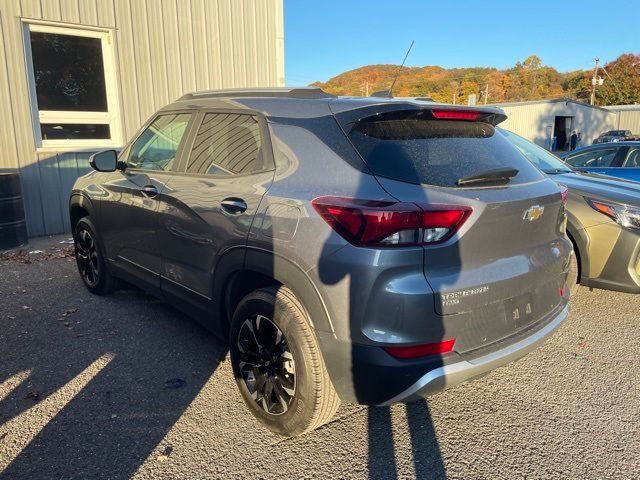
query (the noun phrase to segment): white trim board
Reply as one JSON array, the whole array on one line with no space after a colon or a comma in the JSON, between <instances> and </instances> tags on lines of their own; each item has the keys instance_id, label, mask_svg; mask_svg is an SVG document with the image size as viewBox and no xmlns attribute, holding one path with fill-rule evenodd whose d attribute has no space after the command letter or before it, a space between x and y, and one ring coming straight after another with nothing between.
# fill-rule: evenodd
<instances>
[{"instance_id":1,"label":"white trim board","mask_svg":"<svg viewBox=\"0 0 640 480\"><path fill-rule=\"evenodd\" d=\"M122 124L119 106L117 73L115 58L115 50L113 33L110 29L98 28L79 28L51 22L43 23L21 18L23 27L23 37L26 71L28 83L32 122L35 144L37 151L59 149L117 147L122 145ZM37 32L100 39L107 101L107 112L47 111L38 109L37 98L30 37L30 32ZM40 123L83 124L105 124L109 126L110 134L110 139L42 139Z\"/></svg>"}]
</instances>

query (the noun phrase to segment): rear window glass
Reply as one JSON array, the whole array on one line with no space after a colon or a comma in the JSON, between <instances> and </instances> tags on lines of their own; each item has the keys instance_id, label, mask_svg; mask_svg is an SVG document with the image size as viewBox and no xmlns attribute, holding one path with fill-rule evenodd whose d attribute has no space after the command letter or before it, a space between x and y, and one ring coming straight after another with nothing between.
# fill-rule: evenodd
<instances>
[{"instance_id":1,"label":"rear window glass","mask_svg":"<svg viewBox=\"0 0 640 480\"><path fill-rule=\"evenodd\" d=\"M349 138L375 175L410 183L449 187L456 187L458 180L501 168L515 168L519 173L511 179L510 184L528 182L542 178L542 174L525 159L516 148L488 123L467 121L435 120L426 111L393 111L361 120L354 125L349 134Z\"/></svg>"}]
</instances>

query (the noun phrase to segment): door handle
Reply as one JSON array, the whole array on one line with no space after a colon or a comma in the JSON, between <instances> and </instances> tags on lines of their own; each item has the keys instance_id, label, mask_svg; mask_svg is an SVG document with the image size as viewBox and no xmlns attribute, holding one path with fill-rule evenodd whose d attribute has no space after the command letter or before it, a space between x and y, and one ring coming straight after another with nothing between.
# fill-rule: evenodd
<instances>
[{"instance_id":1,"label":"door handle","mask_svg":"<svg viewBox=\"0 0 640 480\"><path fill-rule=\"evenodd\" d=\"M142 191L145 195L149 197L153 197L157 195L158 193L157 187L153 185L147 185L143 187L142 186Z\"/></svg>"},{"instance_id":2,"label":"door handle","mask_svg":"<svg viewBox=\"0 0 640 480\"><path fill-rule=\"evenodd\" d=\"M222 200L221 202L221 206L224 211L231 214L239 214L245 212L247 209L247 205L245 201L239 198L230 197Z\"/></svg>"}]
</instances>

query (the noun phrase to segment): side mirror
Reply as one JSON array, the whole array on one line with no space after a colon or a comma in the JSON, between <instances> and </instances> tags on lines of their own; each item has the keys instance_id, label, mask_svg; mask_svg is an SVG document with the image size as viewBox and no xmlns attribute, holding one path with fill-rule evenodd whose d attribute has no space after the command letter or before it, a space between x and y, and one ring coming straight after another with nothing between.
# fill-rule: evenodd
<instances>
[{"instance_id":1,"label":"side mirror","mask_svg":"<svg viewBox=\"0 0 640 480\"><path fill-rule=\"evenodd\" d=\"M116 150L106 150L94 154L90 156L89 162L91 167L95 170L99 172L112 172L116 170L119 166Z\"/></svg>"}]
</instances>

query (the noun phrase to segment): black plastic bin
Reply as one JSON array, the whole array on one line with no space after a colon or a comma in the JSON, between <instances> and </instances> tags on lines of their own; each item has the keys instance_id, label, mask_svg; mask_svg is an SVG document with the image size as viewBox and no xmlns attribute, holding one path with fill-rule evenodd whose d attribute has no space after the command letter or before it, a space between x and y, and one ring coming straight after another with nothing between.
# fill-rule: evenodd
<instances>
[{"instance_id":1,"label":"black plastic bin","mask_svg":"<svg viewBox=\"0 0 640 480\"><path fill-rule=\"evenodd\" d=\"M27 243L28 241L24 211L22 194L19 173L0 173L0 251L7 250Z\"/></svg>"}]
</instances>

